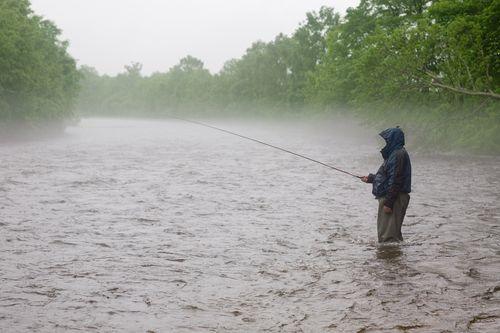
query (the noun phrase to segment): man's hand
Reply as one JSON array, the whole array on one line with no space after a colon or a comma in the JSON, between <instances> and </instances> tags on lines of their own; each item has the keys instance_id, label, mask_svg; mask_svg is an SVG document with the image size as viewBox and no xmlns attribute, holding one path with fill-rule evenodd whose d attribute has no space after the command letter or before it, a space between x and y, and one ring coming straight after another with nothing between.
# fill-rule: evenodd
<instances>
[{"instance_id":1,"label":"man's hand","mask_svg":"<svg viewBox=\"0 0 500 333\"><path fill-rule=\"evenodd\" d=\"M361 181L365 183L369 182L368 181L368 176L363 176L359 178L361 179Z\"/></svg>"},{"instance_id":2,"label":"man's hand","mask_svg":"<svg viewBox=\"0 0 500 333\"><path fill-rule=\"evenodd\" d=\"M383 207L384 213L389 214L391 214L393 211L393 209L389 207L385 206Z\"/></svg>"}]
</instances>

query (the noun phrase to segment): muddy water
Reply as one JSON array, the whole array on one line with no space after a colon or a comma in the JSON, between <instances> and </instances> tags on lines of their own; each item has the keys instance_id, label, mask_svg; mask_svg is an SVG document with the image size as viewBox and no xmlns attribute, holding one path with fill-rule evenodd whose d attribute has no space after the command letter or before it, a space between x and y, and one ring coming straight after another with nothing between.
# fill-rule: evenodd
<instances>
[{"instance_id":1,"label":"muddy water","mask_svg":"<svg viewBox=\"0 0 500 333\"><path fill-rule=\"evenodd\" d=\"M349 177L268 148L204 128L175 121L152 122L148 121L89 119L68 130L64 137L42 141L0 145L0 332L466 332L500 332L500 158L473 158L414 155L414 190L404 228L405 243L395 246L378 246L376 242L375 203L367 186ZM331 122L300 124L239 123L225 121L216 124L281 145L358 173L376 170L380 162L375 135Z\"/></svg>"}]
</instances>

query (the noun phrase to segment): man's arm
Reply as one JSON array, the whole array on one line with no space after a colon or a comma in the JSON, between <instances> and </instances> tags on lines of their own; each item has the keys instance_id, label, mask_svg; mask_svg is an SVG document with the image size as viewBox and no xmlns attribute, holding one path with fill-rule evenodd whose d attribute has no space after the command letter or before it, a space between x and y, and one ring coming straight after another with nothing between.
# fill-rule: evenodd
<instances>
[{"instance_id":1,"label":"man's arm","mask_svg":"<svg viewBox=\"0 0 500 333\"><path fill-rule=\"evenodd\" d=\"M392 209L395 201L403 185L403 174L405 159L405 153L402 149L395 152L394 157L390 157L395 159L393 163L388 163L389 166L388 171L388 191L384 205L389 208Z\"/></svg>"}]
</instances>

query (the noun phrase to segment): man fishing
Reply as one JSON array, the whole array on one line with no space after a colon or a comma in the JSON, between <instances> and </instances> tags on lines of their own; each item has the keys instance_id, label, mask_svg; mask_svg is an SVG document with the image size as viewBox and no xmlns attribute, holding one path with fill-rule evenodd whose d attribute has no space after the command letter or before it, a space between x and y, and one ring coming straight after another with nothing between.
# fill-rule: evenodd
<instances>
[{"instance_id":1,"label":"man fishing","mask_svg":"<svg viewBox=\"0 0 500 333\"><path fill-rule=\"evenodd\" d=\"M379 134L385 141L386 145L381 151L384 161L375 175L371 174L360 178L364 182L373 184L373 194L379 202L377 223L378 239L379 243L390 242L397 242L403 240L401 229L402 225L410 199L409 193L411 192L411 164L409 155L404 147L405 143L404 132L398 127L384 130Z\"/></svg>"}]
</instances>

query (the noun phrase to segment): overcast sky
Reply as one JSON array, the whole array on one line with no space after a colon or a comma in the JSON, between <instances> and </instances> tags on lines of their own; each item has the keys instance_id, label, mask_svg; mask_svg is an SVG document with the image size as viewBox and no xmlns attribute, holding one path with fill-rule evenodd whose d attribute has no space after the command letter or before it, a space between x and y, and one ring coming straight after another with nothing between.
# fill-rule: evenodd
<instances>
[{"instance_id":1,"label":"overcast sky","mask_svg":"<svg viewBox=\"0 0 500 333\"><path fill-rule=\"evenodd\" d=\"M212 72L219 71L226 60L242 56L251 43L257 40L270 41L280 32L290 34L305 17L306 12L319 9L323 5L334 7L341 14L345 13L346 8L358 5L359 0L169 0L31 0L33 11L55 22L63 31L63 38L70 41L70 53L82 64L93 66L101 73L115 74L123 70L123 66L137 60L143 64L143 73L148 74L155 71L166 71L187 54L200 58Z\"/></svg>"}]
</instances>

